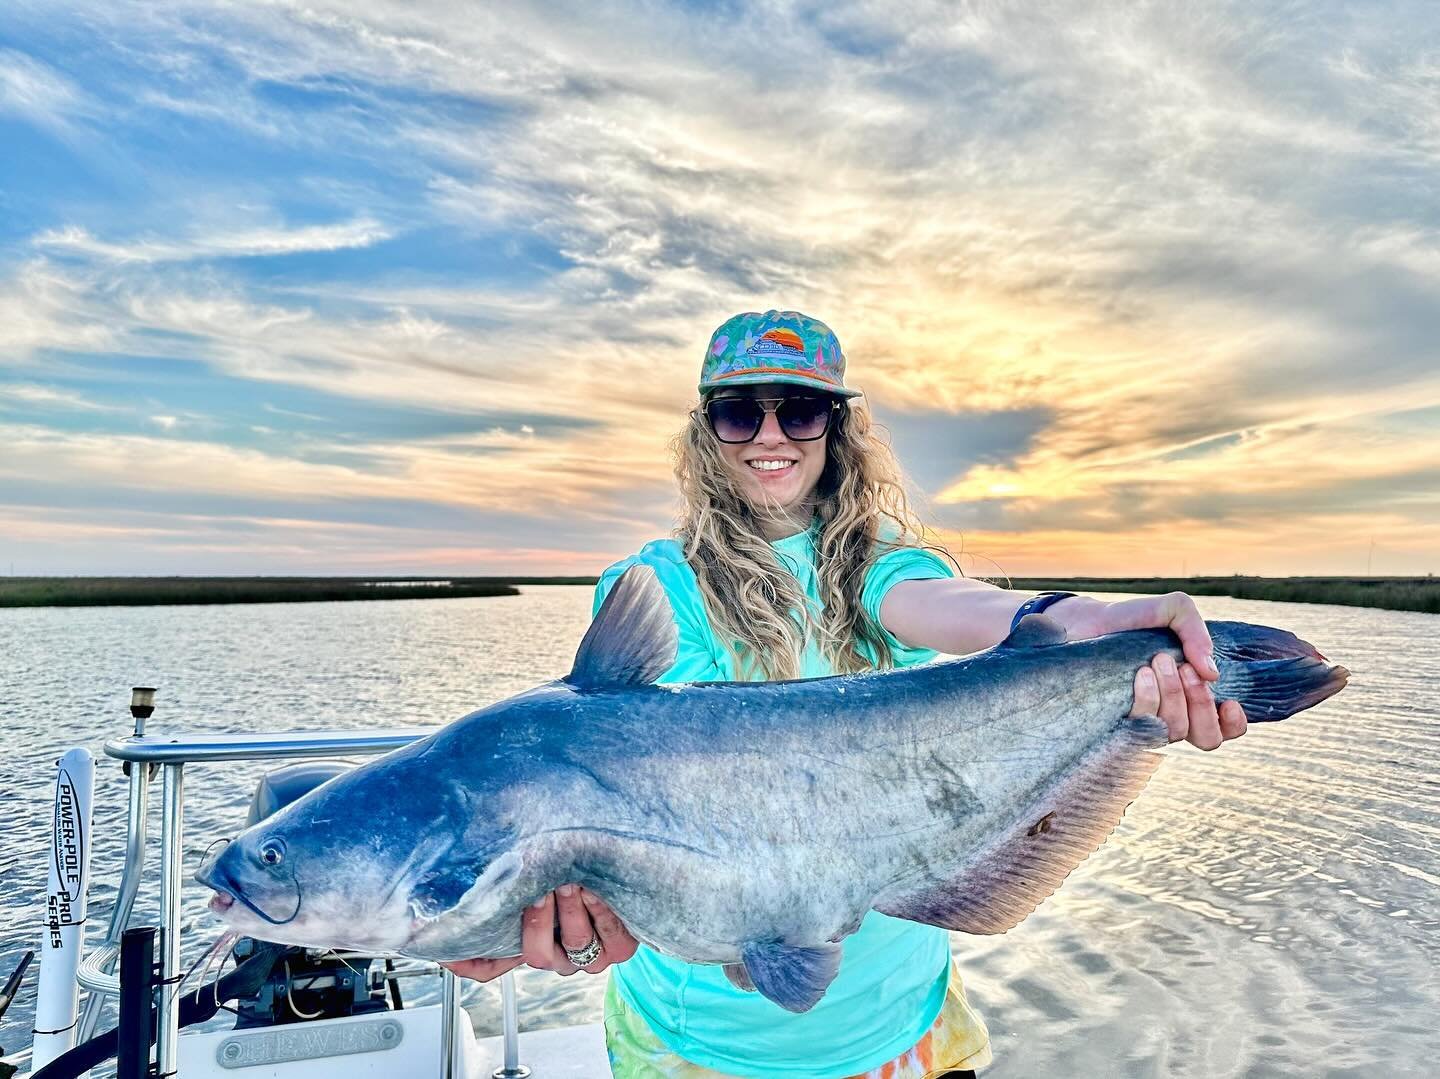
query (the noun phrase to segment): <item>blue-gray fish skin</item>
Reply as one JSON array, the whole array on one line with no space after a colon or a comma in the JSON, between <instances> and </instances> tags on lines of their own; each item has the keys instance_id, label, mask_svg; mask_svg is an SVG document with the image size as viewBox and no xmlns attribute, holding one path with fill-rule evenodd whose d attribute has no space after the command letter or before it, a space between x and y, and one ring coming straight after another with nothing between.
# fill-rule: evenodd
<instances>
[{"instance_id":1,"label":"blue-gray fish skin","mask_svg":"<svg viewBox=\"0 0 1440 1079\"><path fill-rule=\"evenodd\" d=\"M468 715L420 741L336 778L236 838L197 874L218 893L211 906L243 934L284 943L390 952L440 961L516 955L523 908L564 882L577 882L605 899L639 940L682 960L725 965L732 980L795 1012L814 1006L839 968L842 941L870 910L972 933L1001 933L1021 920L1105 839L1159 762L1166 728L1156 717L1130 718L1134 673L1160 651L1182 656L1169 631L1132 631L1069 644L1053 620L1030 615L1003 645L969 657L901 671L775 683L652 684L675 659L675 630L662 589L642 566L622 577L587 633L570 676ZM1239 623L1209 622L1221 676L1216 697L1241 700L1252 722L1283 718L1339 692L1349 674L1288 632Z\"/></svg>"}]
</instances>

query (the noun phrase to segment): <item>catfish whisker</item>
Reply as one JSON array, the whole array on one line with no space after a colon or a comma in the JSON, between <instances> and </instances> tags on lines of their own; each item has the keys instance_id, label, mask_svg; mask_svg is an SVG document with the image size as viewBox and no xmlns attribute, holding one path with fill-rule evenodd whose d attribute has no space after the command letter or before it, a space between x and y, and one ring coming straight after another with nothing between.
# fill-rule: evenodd
<instances>
[{"instance_id":1,"label":"catfish whisker","mask_svg":"<svg viewBox=\"0 0 1440 1079\"><path fill-rule=\"evenodd\" d=\"M204 986L205 979L216 956L220 954L223 967L223 952L237 938L237 933L226 930L214 941L191 966L182 977L175 990L177 996L180 995L182 987L199 966L203 965L195 992L197 1004Z\"/></svg>"}]
</instances>

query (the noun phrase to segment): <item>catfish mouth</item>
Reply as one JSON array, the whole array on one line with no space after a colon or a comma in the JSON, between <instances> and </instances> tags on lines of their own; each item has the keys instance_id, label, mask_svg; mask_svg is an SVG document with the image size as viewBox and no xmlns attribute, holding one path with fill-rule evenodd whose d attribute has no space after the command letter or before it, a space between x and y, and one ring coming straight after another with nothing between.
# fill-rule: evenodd
<instances>
[{"instance_id":1,"label":"catfish mouth","mask_svg":"<svg viewBox=\"0 0 1440 1079\"><path fill-rule=\"evenodd\" d=\"M230 912L237 901L245 908L269 925L282 926L293 922L299 915L302 905L299 884L295 882L296 894L295 909L288 917L278 919L269 914L244 895L217 858L210 866L203 866L195 874L196 881L210 888L215 892L207 906L214 913L224 915Z\"/></svg>"}]
</instances>

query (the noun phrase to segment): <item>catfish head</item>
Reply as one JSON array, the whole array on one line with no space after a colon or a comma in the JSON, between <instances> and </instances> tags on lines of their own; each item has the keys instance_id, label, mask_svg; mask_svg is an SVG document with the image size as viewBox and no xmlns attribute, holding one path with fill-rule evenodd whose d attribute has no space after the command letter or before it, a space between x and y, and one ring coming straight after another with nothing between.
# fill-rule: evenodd
<instances>
[{"instance_id":1,"label":"catfish head","mask_svg":"<svg viewBox=\"0 0 1440 1079\"><path fill-rule=\"evenodd\" d=\"M436 955L422 941L436 920L465 904L468 930L476 945L510 951L473 951L469 955L519 953L520 911L535 895L519 896L520 889L540 887L521 872L525 861L516 845L519 823L505 819L506 790L457 757L449 729L334 778L241 833L205 861L195 878L215 891L209 906L234 931L258 939L296 945L459 959L467 955Z\"/></svg>"},{"instance_id":2,"label":"catfish head","mask_svg":"<svg viewBox=\"0 0 1440 1079\"><path fill-rule=\"evenodd\" d=\"M651 684L675 662L677 633L663 591L648 567L634 567L613 588L584 638L569 676L468 715L429 737L332 779L236 837L200 868L196 879L217 892L210 905L234 930L257 939L318 948L342 948L442 960L519 955L522 910L547 892L575 877L582 836L612 832L625 821L624 798L596 784L590 762L572 760L565 749L582 711L599 723L614 711L616 692L657 692Z\"/></svg>"}]
</instances>

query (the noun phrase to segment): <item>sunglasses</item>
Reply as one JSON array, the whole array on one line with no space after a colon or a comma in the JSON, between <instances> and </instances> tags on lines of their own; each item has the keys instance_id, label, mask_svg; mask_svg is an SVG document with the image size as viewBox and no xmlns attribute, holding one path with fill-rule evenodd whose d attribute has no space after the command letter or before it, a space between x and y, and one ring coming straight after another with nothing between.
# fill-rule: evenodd
<instances>
[{"instance_id":1,"label":"sunglasses","mask_svg":"<svg viewBox=\"0 0 1440 1079\"><path fill-rule=\"evenodd\" d=\"M832 397L796 395L772 400L743 397L711 398L703 408L710 427L720 442L730 444L749 443L759 434L766 415L773 412L785 437L791 441L804 442L819 440L830 428L834 418L844 407L842 402Z\"/></svg>"}]
</instances>

